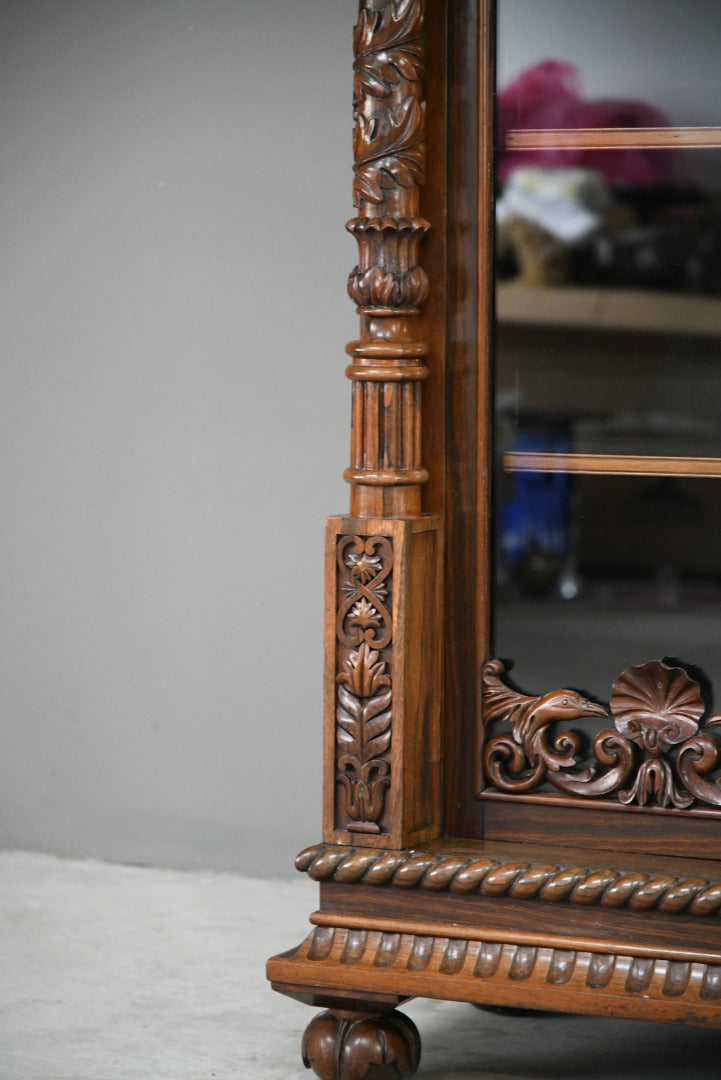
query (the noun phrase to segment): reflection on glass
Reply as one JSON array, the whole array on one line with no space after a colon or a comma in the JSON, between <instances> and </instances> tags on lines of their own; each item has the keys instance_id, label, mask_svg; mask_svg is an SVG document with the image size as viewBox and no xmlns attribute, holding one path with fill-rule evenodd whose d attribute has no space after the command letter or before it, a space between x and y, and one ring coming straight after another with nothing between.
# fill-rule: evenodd
<instances>
[{"instance_id":1,"label":"reflection on glass","mask_svg":"<svg viewBox=\"0 0 721 1080\"><path fill-rule=\"evenodd\" d=\"M714 45L721 32L721 5L665 0L633 5L617 0L580 6L573 0L500 0L497 181L496 516L495 654L515 660L514 678L531 691L570 684L608 701L612 681L627 666L669 654L702 667L721 689L721 531L721 76Z\"/></svg>"}]
</instances>

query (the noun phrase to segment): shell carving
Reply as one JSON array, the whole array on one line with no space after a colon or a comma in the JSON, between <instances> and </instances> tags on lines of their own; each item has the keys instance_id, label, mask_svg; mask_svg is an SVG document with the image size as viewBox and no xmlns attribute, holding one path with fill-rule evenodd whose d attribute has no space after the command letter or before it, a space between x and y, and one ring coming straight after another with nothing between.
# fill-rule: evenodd
<instances>
[{"instance_id":1,"label":"shell carving","mask_svg":"<svg viewBox=\"0 0 721 1080\"><path fill-rule=\"evenodd\" d=\"M653 756L658 756L673 745L682 742L696 734L705 708L698 683L679 667L671 667L660 661L651 661L625 670L614 683L610 703L617 731L642 746Z\"/></svg>"},{"instance_id":2,"label":"shell carving","mask_svg":"<svg viewBox=\"0 0 721 1080\"><path fill-rule=\"evenodd\" d=\"M605 707L586 701L573 691L558 691L534 698L520 693L502 680L505 669L503 661L489 660L484 667L484 720L488 733L482 757L488 785L508 794L521 794L536 790L546 782L570 796L595 799L614 795L622 804L652 805L660 808L689 809L695 802L721 809L721 715L705 717L707 706L698 683L682 667L659 661L651 661L625 670L613 684L610 706L615 728L599 731L593 739L590 758L584 747L581 733L569 729L556 730L558 725L607 714ZM510 724L512 730L496 733L498 724ZM563 706L573 705L572 716Z\"/></svg>"}]
</instances>

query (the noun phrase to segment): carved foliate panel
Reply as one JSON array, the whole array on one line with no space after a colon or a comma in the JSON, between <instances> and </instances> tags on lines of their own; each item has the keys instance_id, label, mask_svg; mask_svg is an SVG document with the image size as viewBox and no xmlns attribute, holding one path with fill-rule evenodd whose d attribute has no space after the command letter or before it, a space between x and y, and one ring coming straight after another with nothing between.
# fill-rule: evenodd
<instances>
[{"instance_id":1,"label":"carved foliate panel","mask_svg":"<svg viewBox=\"0 0 721 1080\"><path fill-rule=\"evenodd\" d=\"M392 781L390 757L393 700L391 647L393 639L392 599L393 567L393 548L391 539L383 536L342 536L337 544L338 600L336 623L338 668L336 676L336 782L343 794L337 805L343 819L337 824L351 832L381 833L387 790Z\"/></svg>"},{"instance_id":2,"label":"carved foliate panel","mask_svg":"<svg viewBox=\"0 0 721 1080\"><path fill-rule=\"evenodd\" d=\"M579 799L612 799L624 804L685 811L696 806L721 808L721 715L711 715L698 682L682 666L655 660L627 669L614 682L609 707L589 700L575 691L564 689L533 697L519 692L504 681L505 666L499 659L486 662L483 675L483 717L487 735L482 758L488 785L508 795L542 792L545 785ZM591 718L613 722L613 727L604 727L589 740L583 731L569 726Z\"/></svg>"},{"instance_id":3,"label":"carved foliate panel","mask_svg":"<svg viewBox=\"0 0 721 1080\"><path fill-rule=\"evenodd\" d=\"M429 515L409 520L351 518L330 518L327 529L324 836L327 841L386 847L397 847L437 836L440 828L439 682L440 654L436 617L439 606L437 568L440 557L439 519Z\"/></svg>"},{"instance_id":4,"label":"carved foliate panel","mask_svg":"<svg viewBox=\"0 0 721 1080\"><path fill-rule=\"evenodd\" d=\"M428 277L418 263L419 244L429 225L416 214L418 189L425 181L425 105L421 97L421 83L424 73L423 5L417 0L363 0L355 30L354 95L354 203L360 214L346 225L359 243L359 264L351 273L348 286L350 296L361 309L415 310L428 294Z\"/></svg>"},{"instance_id":5,"label":"carved foliate panel","mask_svg":"<svg viewBox=\"0 0 721 1080\"><path fill-rule=\"evenodd\" d=\"M360 208L369 203L374 206L384 203L398 189L412 190L423 184L425 159L424 124L425 107L420 98L420 84L425 71L423 28L424 24L424 4L419 0L362 0L354 36L354 160L354 204Z\"/></svg>"}]
</instances>

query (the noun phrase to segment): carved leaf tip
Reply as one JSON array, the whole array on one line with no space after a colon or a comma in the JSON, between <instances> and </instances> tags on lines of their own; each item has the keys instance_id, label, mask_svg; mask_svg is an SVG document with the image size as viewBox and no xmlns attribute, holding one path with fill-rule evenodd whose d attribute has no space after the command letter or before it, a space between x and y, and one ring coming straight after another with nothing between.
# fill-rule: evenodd
<instances>
[{"instance_id":1,"label":"carved leaf tip","mask_svg":"<svg viewBox=\"0 0 721 1080\"><path fill-rule=\"evenodd\" d=\"M381 687L390 686L390 678L386 673L386 663L379 659L379 653L372 651L364 641L357 651L351 653L347 660L343 664L344 671L338 675L337 680L339 684L345 684L357 697L372 697Z\"/></svg>"}]
</instances>

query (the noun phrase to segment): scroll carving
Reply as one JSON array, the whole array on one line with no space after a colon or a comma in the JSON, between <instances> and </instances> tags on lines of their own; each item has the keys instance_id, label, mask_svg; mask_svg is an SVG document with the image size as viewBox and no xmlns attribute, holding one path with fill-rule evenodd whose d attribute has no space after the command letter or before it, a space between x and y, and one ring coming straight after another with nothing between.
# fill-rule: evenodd
<instances>
[{"instance_id":1,"label":"scroll carving","mask_svg":"<svg viewBox=\"0 0 721 1080\"><path fill-rule=\"evenodd\" d=\"M707 710L699 685L684 668L654 660L625 670L614 683L609 707L587 700L575 691L557 690L535 697L522 694L503 681L504 665L500 660L489 660L483 670L484 723L490 735L484 747L484 767L487 779L495 789L510 794L532 792L547 783L566 794L583 798L615 797L621 803L684 810L697 803L721 808L721 775L714 775L721 760L721 715L704 718ZM591 717L609 719L609 712L615 726L595 734L589 750L584 733L562 726ZM496 731L502 725L510 725L510 731Z\"/></svg>"},{"instance_id":2,"label":"scroll carving","mask_svg":"<svg viewBox=\"0 0 721 1080\"><path fill-rule=\"evenodd\" d=\"M340 669L336 677L336 783L345 795L342 801L346 820L341 824L351 832L380 833L387 790L391 782L390 752L392 720L392 687L390 669L390 650L393 634L391 607L393 548L387 536L344 536L338 541L339 594L336 628Z\"/></svg>"},{"instance_id":3,"label":"scroll carving","mask_svg":"<svg viewBox=\"0 0 721 1080\"><path fill-rule=\"evenodd\" d=\"M337 613L337 633L342 645L358 646L363 642L375 649L385 648L392 638L392 618L388 607L389 595L389 579L392 568L393 556L391 541L385 537L364 538L347 536L338 541L337 558L340 574L342 599Z\"/></svg>"}]
</instances>

